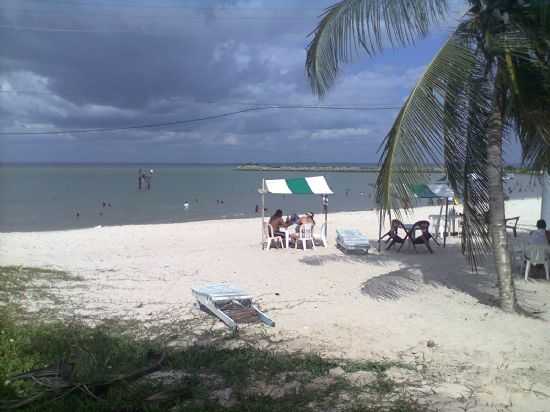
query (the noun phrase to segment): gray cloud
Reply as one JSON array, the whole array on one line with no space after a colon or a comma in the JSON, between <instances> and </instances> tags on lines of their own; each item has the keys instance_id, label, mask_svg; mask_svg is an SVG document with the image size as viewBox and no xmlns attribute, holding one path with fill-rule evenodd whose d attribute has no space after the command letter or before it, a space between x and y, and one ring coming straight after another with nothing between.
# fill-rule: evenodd
<instances>
[{"instance_id":1,"label":"gray cloud","mask_svg":"<svg viewBox=\"0 0 550 412\"><path fill-rule=\"evenodd\" d=\"M2 131L29 129L41 130L110 127L180 120L232 111L247 107L244 103L317 104L317 99L311 94L304 72L305 48L319 13L331 1L271 2L263 0L206 3L134 2L101 3L102 7L90 7L90 3L53 0L47 2L4 0L0 6L0 127ZM37 136L0 136L0 161L149 161L153 162L335 161L376 161L376 149L390 126L397 111L328 111L299 109L295 110L268 110L179 127L85 134ZM323 104L360 105L400 105L441 39L433 38L427 41L420 56L403 50L402 64L383 59L349 66ZM212 4L222 9L208 9Z\"/></svg>"}]
</instances>

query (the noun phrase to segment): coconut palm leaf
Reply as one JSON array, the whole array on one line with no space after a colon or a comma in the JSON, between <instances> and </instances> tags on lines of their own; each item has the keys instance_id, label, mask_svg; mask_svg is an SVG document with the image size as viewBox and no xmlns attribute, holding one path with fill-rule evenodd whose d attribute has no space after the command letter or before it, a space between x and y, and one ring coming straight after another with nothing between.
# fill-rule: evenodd
<instances>
[{"instance_id":1,"label":"coconut palm leaf","mask_svg":"<svg viewBox=\"0 0 550 412\"><path fill-rule=\"evenodd\" d=\"M425 171L432 164L441 164L445 157L449 159L450 151L458 149L466 133L469 104L484 105L482 101L477 102L469 81L476 75L480 77L481 62L478 54L473 50L457 35L451 37L438 53L412 91L396 119L392 128L382 144L381 169L377 182L378 190L377 194L379 203L385 209L402 207L409 203L413 194L412 189L413 185L428 178ZM456 182L461 181L466 153L464 149L454 156L453 163L447 162L449 180L456 188ZM448 149L446 157L444 152L445 142L458 142Z\"/></svg>"},{"instance_id":2,"label":"coconut palm leaf","mask_svg":"<svg viewBox=\"0 0 550 412\"><path fill-rule=\"evenodd\" d=\"M486 171L487 147L487 142L485 130L490 113L492 89L485 73L485 77L473 78L471 82L472 92L475 96L470 103L468 110L467 129L464 140L458 150L465 151L462 179L457 179L457 187L463 198L463 234L462 243L463 253L468 257L473 269L477 270L478 258L490 251L491 245L487 218L489 210L488 179Z\"/></svg>"},{"instance_id":3,"label":"coconut palm leaf","mask_svg":"<svg viewBox=\"0 0 550 412\"><path fill-rule=\"evenodd\" d=\"M523 163L530 168L537 170L550 167L550 117L548 113L550 109L550 70L548 66L517 60L514 64L517 82L515 89L516 93L511 93L510 102L507 115L510 128L509 133L517 137L522 147Z\"/></svg>"},{"instance_id":4,"label":"coconut palm leaf","mask_svg":"<svg viewBox=\"0 0 550 412\"><path fill-rule=\"evenodd\" d=\"M412 44L417 39L425 36L433 25L442 20L446 16L447 8L447 0L344 0L326 9L321 17L321 21L313 32L314 36L308 47L306 63L306 70L312 89L317 95L322 96L334 82L339 69L342 64L350 61L360 48L368 55L372 55L382 50L386 45L395 46Z\"/></svg>"}]
</instances>

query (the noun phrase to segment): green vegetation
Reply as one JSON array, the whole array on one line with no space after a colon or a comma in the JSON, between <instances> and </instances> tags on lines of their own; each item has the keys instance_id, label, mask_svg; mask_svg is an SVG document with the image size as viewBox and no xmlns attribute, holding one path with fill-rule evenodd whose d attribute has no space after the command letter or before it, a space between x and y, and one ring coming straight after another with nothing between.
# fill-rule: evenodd
<instances>
[{"instance_id":1,"label":"green vegetation","mask_svg":"<svg viewBox=\"0 0 550 412\"><path fill-rule=\"evenodd\" d=\"M162 333L135 322L111 321L92 326L79 321L67 322L39 319L25 315L21 307L7 302L34 289L46 279L62 282L77 279L65 273L35 268L0 267L1 282L0 329L0 409L15 409L23 411L145 411L294 411L331 410L335 408L344 411L421 411L425 410L409 393L406 385L392 381L385 373L391 368L408 366L388 361L347 361L323 357L314 353L291 353L280 349L273 342L266 346L262 336L252 336L252 340L262 344L262 349L251 343L251 337L232 337L223 331L197 334L193 322L174 326ZM354 373L365 374L370 379L357 383L351 379ZM177 339L188 336L196 343L174 344Z\"/></svg>"},{"instance_id":2,"label":"green vegetation","mask_svg":"<svg viewBox=\"0 0 550 412\"><path fill-rule=\"evenodd\" d=\"M53 301L57 301L56 295L52 292L61 282L80 281L80 278L69 274L63 271L49 269L17 266L2 266L0 269L0 304L11 303L17 304L27 298L32 298L34 301L47 299Z\"/></svg>"},{"instance_id":3,"label":"green vegetation","mask_svg":"<svg viewBox=\"0 0 550 412\"><path fill-rule=\"evenodd\" d=\"M411 203L414 185L428 180L423 168L436 164L442 165L453 190L463 198L463 250L475 269L481 255L493 255L498 282L500 308L507 312L522 312L517 303L506 231L503 177L505 142L513 136L521 148L522 165L533 171L548 169L550 165L550 117L547 112L550 101L550 1L464 0L465 11L443 45L413 87L382 144L376 197L384 213ZM307 50L306 71L313 93L322 97L332 87L343 65L350 62L361 50L370 58L391 46L408 46L425 37L436 27L448 20L452 4L450 0L341 0L326 9L322 15ZM467 177L476 174L475 181ZM488 213L490 217L488 221L483 217Z\"/></svg>"}]
</instances>

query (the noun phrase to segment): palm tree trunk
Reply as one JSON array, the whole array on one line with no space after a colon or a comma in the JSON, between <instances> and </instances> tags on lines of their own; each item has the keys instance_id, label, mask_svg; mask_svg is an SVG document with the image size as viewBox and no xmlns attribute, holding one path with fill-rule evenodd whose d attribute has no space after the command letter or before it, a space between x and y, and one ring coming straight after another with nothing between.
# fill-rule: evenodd
<instances>
[{"instance_id":1,"label":"palm tree trunk","mask_svg":"<svg viewBox=\"0 0 550 412\"><path fill-rule=\"evenodd\" d=\"M511 267L511 262L505 225L504 191L502 177L502 168L503 164L502 157L503 129L502 104L503 96L499 96L501 88L497 86L495 103L493 111L490 117L487 132L487 167L489 202L489 229L492 240L498 281L499 295L499 301L501 309L507 312L515 312L517 308L517 303Z\"/></svg>"}]
</instances>

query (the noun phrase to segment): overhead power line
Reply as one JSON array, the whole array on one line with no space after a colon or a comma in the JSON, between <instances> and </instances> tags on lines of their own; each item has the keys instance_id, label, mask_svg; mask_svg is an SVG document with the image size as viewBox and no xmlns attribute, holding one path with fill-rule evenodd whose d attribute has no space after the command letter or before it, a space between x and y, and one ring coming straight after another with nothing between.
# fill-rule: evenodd
<instances>
[{"instance_id":1,"label":"overhead power line","mask_svg":"<svg viewBox=\"0 0 550 412\"><path fill-rule=\"evenodd\" d=\"M171 101L185 100L185 103L198 106L203 104L214 105L237 105L246 106L263 107L267 106L281 108L312 108L342 110L376 110L380 108L395 107L401 103L391 102L380 102L373 104L366 103L350 105L351 104L312 104L285 102L266 102L235 100L219 100L189 101L183 96L169 96L165 99ZM38 90L16 89L4 89L0 88L0 93L5 93L19 95L30 95L59 97L62 98L74 96L83 97L76 94L58 94L50 92L43 92Z\"/></svg>"},{"instance_id":2,"label":"overhead power line","mask_svg":"<svg viewBox=\"0 0 550 412\"><path fill-rule=\"evenodd\" d=\"M51 130L35 131L16 131L0 132L0 135L48 135L71 134L75 134L118 131L154 128L183 125L193 123L219 119L249 112L279 109L311 109L334 110L359 110L364 111L368 110L372 111L391 110L395 110L400 109L400 106L392 106L366 107L361 108L355 107L337 106L291 105L285 106L265 106L255 107L213 115L183 120L168 122L154 123L116 127L81 129Z\"/></svg>"}]
</instances>

